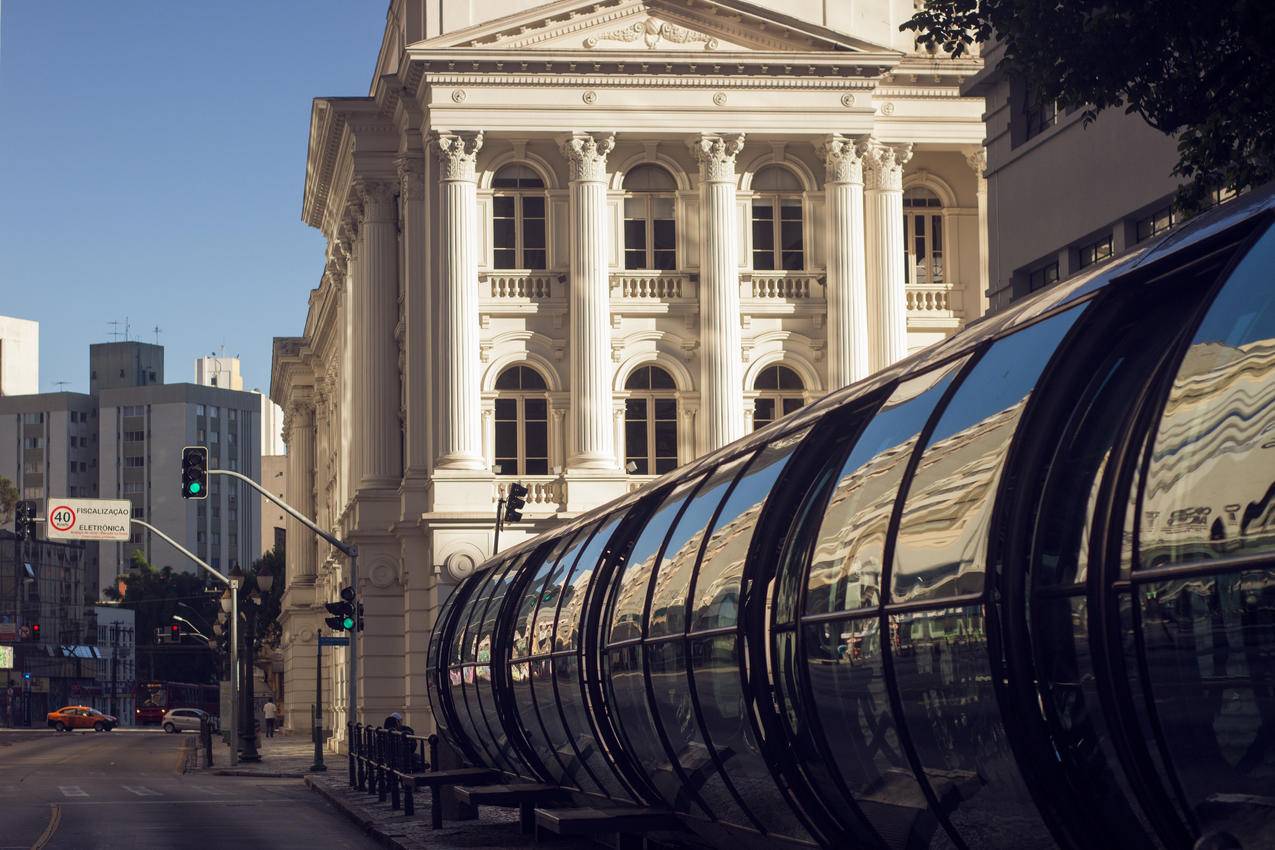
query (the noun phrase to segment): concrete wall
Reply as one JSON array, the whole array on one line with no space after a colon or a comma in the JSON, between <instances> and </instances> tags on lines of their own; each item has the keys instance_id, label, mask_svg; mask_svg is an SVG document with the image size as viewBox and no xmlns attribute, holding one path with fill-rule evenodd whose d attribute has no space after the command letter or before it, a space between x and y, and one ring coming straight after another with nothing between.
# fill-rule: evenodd
<instances>
[{"instance_id":1,"label":"concrete wall","mask_svg":"<svg viewBox=\"0 0 1275 850\"><path fill-rule=\"evenodd\" d=\"M38 393L39 328L38 322L4 316L0 316L0 396L24 395Z\"/></svg>"}]
</instances>

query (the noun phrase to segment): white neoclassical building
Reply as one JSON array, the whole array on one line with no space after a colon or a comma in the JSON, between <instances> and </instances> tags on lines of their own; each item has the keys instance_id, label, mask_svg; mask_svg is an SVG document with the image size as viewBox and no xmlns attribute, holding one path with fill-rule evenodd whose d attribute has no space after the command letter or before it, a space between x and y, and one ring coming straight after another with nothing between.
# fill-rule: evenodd
<instances>
[{"instance_id":1,"label":"white neoclassical building","mask_svg":"<svg viewBox=\"0 0 1275 850\"><path fill-rule=\"evenodd\" d=\"M582 0L439 3L393 0L369 96L318 98L313 107L302 215L328 238L327 267L309 301L303 336L276 339L271 395L287 410L289 500L358 545L366 621L358 667L364 719L403 709L416 730L431 728L423 672L432 617L453 583L491 553L496 499L510 481L524 481L532 490L525 521L503 532L512 541L617 495L952 332L985 309L986 271L982 99L961 96L960 85L980 64L919 53L897 26L913 12L913 0L828 4L811 0ZM287 722L306 729L314 685L314 631L348 575L344 560L293 523L288 530L285 642ZM335 729L345 721L343 657L325 667L325 692L335 695Z\"/></svg>"}]
</instances>

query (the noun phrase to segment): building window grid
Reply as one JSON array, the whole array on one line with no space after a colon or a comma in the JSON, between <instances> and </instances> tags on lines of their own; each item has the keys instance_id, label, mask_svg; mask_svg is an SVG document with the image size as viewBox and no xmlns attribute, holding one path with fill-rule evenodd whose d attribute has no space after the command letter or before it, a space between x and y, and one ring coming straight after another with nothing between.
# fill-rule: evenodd
<instances>
[{"instance_id":1,"label":"building window grid","mask_svg":"<svg viewBox=\"0 0 1275 850\"><path fill-rule=\"evenodd\" d=\"M624 223L624 268L630 270L647 270L668 271L677 269L676 248L676 183L670 173L660 166L648 164L634 167L625 178Z\"/></svg>"},{"instance_id":2,"label":"building window grid","mask_svg":"<svg viewBox=\"0 0 1275 850\"><path fill-rule=\"evenodd\" d=\"M1028 280L1028 292L1034 292L1047 287L1059 281L1059 264L1055 261L1038 268L1029 273Z\"/></svg>"},{"instance_id":3,"label":"building window grid","mask_svg":"<svg viewBox=\"0 0 1275 850\"><path fill-rule=\"evenodd\" d=\"M538 371L526 366L515 366L507 369L498 376L495 386L498 394L494 405L495 429L494 461L500 475L547 475L549 471L548 444L548 402L547 385Z\"/></svg>"},{"instance_id":4,"label":"building window grid","mask_svg":"<svg viewBox=\"0 0 1275 850\"><path fill-rule=\"evenodd\" d=\"M776 419L800 409L806 402L804 383L799 375L791 368L778 364L767 367L760 372L754 381L753 388L758 394L754 401L753 425L755 430L771 423Z\"/></svg>"},{"instance_id":5,"label":"building window grid","mask_svg":"<svg viewBox=\"0 0 1275 850\"><path fill-rule=\"evenodd\" d=\"M805 269L804 234L804 198L801 181L788 169L781 166L768 166L758 171L753 180L752 217L752 257L753 269L759 271L801 271Z\"/></svg>"},{"instance_id":6,"label":"building window grid","mask_svg":"<svg viewBox=\"0 0 1275 850\"><path fill-rule=\"evenodd\" d=\"M906 191L903 198L904 216L903 226L906 257L904 271L906 284L942 283L945 278L944 266L943 223L942 202L932 191L922 188L913 188Z\"/></svg>"},{"instance_id":7,"label":"building window grid","mask_svg":"<svg viewBox=\"0 0 1275 850\"><path fill-rule=\"evenodd\" d=\"M662 474L676 468L678 464L677 434L678 428L678 400L675 382L666 371L657 366L643 366L633 372L624 385L629 394L625 402L625 417L626 469L635 475Z\"/></svg>"},{"instance_id":8,"label":"building window grid","mask_svg":"<svg viewBox=\"0 0 1275 850\"><path fill-rule=\"evenodd\" d=\"M493 180L493 267L497 269L515 269L540 270L547 268L547 203L543 181L529 166L513 165L501 169Z\"/></svg>"},{"instance_id":9,"label":"building window grid","mask_svg":"<svg viewBox=\"0 0 1275 850\"><path fill-rule=\"evenodd\" d=\"M1110 259L1113 255L1113 235L1109 233L1104 236L1079 248L1077 256L1077 268L1082 269L1094 264Z\"/></svg>"},{"instance_id":10,"label":"building window grid","mask_svg":"<svg viewBox=\"0 0 1275 850\"><path fill-rule=\"evenodd\" d=\"M1166 206L1138 220L1135 225L1135 236L1138 243L1159 235L1165 232L1178 223L1180 214L1173 206Z\"/></svg>"}]
</instances>

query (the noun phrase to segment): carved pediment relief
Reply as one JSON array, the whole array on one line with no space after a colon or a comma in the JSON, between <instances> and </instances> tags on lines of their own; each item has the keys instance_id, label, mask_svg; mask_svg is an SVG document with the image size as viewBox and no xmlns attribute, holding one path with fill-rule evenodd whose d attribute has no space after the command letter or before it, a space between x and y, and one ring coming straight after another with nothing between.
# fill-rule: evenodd
<instances>
[{"instance_id":1,"label":"carved pediment relief","mask_svg":"<svg viewBox=\"0 0 1275 850\"><path fill-rule=\"evenodd\" d=\"M785 52L884 51L879 47L815 25L805 25L791 18L778 19L765 9L740 0L581 0L576 2L562 0L412 45L415 50L467 48L526 51L541 51L742 52Z\"/></svg>"}]
</instances>

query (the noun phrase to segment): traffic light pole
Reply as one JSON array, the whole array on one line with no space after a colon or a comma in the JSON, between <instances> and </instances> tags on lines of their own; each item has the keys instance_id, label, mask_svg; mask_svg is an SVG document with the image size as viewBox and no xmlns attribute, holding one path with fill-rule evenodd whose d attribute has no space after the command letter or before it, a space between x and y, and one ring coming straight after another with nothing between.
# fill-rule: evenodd
<instances>
[{"instance_id":1,"label":"traffic light pole","mask_svg":"<svg viewBox=\"0 0 1275 850\"><path fill-rule=\"evenodd\" d=\"M231 671L229 676L231 693L230 742L231 740L230 761L231 766L238 764L238 669L239 623L238 610L239 580L228 577L208 564L175 540L151 524L132 517L129 521L134 525L141 526L164 540L199 566L223 582L227 584L231 592Z\"/></svg>"},{"instance_id":2,"label":"traffic light pole","mask_svg":"<svg viewBox=\"0 0 1275 850\"><path fill-rule=\"evenodd\" d=\"M223 469L208 469L205 474L227 476L247 484L348 557L350 564L350 586L354 588L356 595L355 603L356 617L359 605L357 546L346 543L323 529L307 517L280 498L271 493L249 477L235 471ZM358 631L357 627L349 632L348 661L347 718L355 723L359 721L357 705L357 675L358 671L357 640Z\"/></svg>"},{"instance_id":3,"label":"traffic light pole","mask_svg":"<svg viewBox=\"0 0 1275 850\"><path fill-rule=\"evenodd\" d=\"M502 528L505 500L503 497L498 499L497 506L495 527L492 556L498 554L500 535Z\"/></svg>"}]
</instances>

